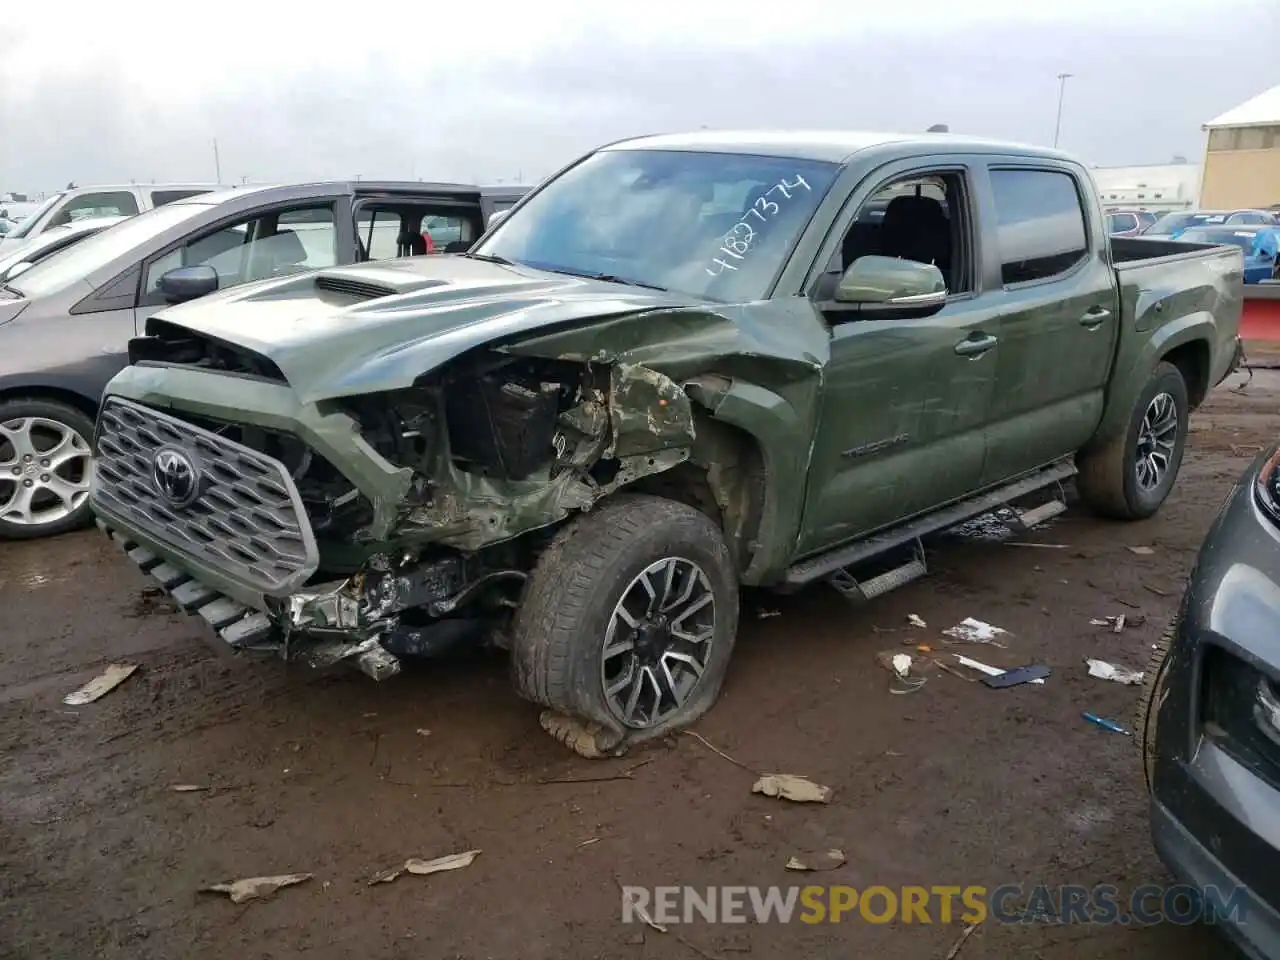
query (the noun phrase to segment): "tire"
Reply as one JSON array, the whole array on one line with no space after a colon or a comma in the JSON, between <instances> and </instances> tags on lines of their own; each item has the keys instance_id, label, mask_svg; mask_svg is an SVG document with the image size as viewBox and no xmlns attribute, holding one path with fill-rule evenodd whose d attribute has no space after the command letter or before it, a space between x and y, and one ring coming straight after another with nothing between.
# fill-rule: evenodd
<instances>
[{"instance_id":1,"label":"tire","mask_svg":"<svg viewBox=\"0 0 1280 960\"><path fill-rule=\"evenodd\" d=\"M32 539L56 535L88 525L92 520L88 499L88 484L91 477L90 445L94 426L91 419L75 407L56 401L37 399L16 399L0 403L0 539ZM43 470L40 453L53 453L48 471ZM70 456L59 466L56 460L60 454Z\"/></svg>"},{"instance_id":2,"label":"tire","mask_svg":"<svg viewBox=\"0 0 1280 960\"><path fill-rule=\"evenodd\" d=\"M1147 790L1151 790L1152 784L1159 710L1164 696L1171 659L1170 652L1178 631L1179 616L1175 615L1153 649L1146 668L1141 695L1135 710L1133 727L1135 744L1141 749L1143 757L1143 772Z\"/></svg>"},{"instance_id":3,"label":"tire","mask_svg":"<svg viewBox=\"0 0 1280 960\"><path fill-rule=\"evenodd\" d=\"M692 723L712 706L723 683L736 635L739 609L738 582L730 554L719 527L703 513L683 504L655 496L624 494L573 520L559 532L541 556L526 585L513 625L511 651L512 681L519 695L558 713L602 727L612 745L626 746ZM619 603L632 618L643 620L648 595L640 578L647 573L661 597L668 568L674 571L672 596L690 599L670 608L670 623L685 639L668 635L660 624L643 637L614 614ZM633 684L610 696L606 687L633 676ZM686 660L672 659L668 654L694 658L701 667L701 674ZM637 684L642 688L630 714L627 709ZM605 656L612 623L614 653ZM630 636L633 649L619 652ZM701 644L689 642L689 637L706 637ZM679 687L683 700L672 694Z\"/></svg>"},{"instance_id":4,"label":"tire","mask_svg":"<svg viewBox=\"0 0 1280 960\"><path fill-rule=\"evenodd\" d=\"M1077 487L1082 499L1096 514L1116 520L1137 520L1149 518L1157 512L1172 490L1182 461L1189 424L1189 404L1186 383L1177 367L1167 362L1160 362L1137 400L1126 430L1096 449L1081 453L1077 458ZM1169 403L1176 418L1172 431L1172 450L1165 453L1167 463L1157 482L1147 487L1140 475L1139 453L1148 449L1150 441L1144 426L1148 413L1160 414L1155 405L1157 398ZM1161 440L1170 440L1167 434Z\"/></svg>"}]
</instances>

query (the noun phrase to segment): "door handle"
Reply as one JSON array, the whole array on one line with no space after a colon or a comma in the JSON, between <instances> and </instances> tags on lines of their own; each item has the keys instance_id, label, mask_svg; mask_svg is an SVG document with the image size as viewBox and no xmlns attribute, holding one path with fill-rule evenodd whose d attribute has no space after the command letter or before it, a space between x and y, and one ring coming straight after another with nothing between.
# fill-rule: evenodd
<instances>
[{"instance_id":1,"label":"door handle","mask_svg":"<svg viewBox=\"0 0 1280 960\"><path fill-rule=\"evenodd\" d=\"M996 336L975 334L955 345L955 353L962 356L976 357L985 353L997 345L997 340Z\"/></svg>"},{"instance_id":2,"label":"door handle","mask_svg":"<svg viewBox=\"0 0 1280 960\"><path fill-rule=\"evenodd\" d=\"M1091 330L1096 329L1111 316L1111 311L1105 308L1099 307L1094 307L1081 316L1079 321L1082 325Z\"/></svg>"}]
</instances>

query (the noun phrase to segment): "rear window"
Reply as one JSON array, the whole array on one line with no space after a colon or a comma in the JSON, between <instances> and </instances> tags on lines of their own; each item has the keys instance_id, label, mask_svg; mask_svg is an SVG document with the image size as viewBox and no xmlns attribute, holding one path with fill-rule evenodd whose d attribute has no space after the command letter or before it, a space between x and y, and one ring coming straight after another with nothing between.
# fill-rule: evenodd
<instances>
[{"instance_id":1,"label":"rear window","mask_svg":"<svg viewBox=\"0 0 1280 960\"><path fill-rule=\"evenodd\" d=\"M1002 282L1007 285L1047 280L1068 272L1087 255L1088 249L1085 216L1075 178L1065 172L1042 170L992 170L990 174L997 216L997 240L1002 260Z\"/></svg>"},{"instance_id":2,"label":"rear window","mask_svg":"<svg viewBox=\"0 0 1280 960\"><path fill-rule=\"evenodd\" d=\"M154 190L150 193L152 205L158 207L169 203L210 192L208 189L195 188L197 189Z\"/></svg>"},{"instance_id":3,"label":"rear window","mask_svg":"<svg viewBox=\"0 0 1280 960\"><path fill-rule=\"evenodd\" d=\"M54 214L46 226L50 227L63 225L81 220L112 216L132 216L139 212L137 199L131 191L111 191L110 192L88 193L73 198Z\"/></svg>"}]
</instances>

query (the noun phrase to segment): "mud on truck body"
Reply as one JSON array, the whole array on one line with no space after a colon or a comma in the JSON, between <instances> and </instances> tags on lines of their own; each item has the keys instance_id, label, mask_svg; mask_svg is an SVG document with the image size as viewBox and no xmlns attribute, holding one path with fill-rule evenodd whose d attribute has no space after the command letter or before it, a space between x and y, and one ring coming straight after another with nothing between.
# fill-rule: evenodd
<instances>
[{"instance_id":1,"label":"mud on truck body","mask_svg":"<svg viewBox=\"0 0 1280 960\"><path fill-rule=\"evenodd\" d=\"M1119 519L1149 517L1169 493L1180 462L1188 412L1238 359L1239 250L1163 242L1112 249L1086 170L1064 154L946 137L708 133L627 141L588 154L536 189L467 253L332 269L249 285L159 313L130 347L131 364L108 385L97 426L92 504L101 527L186 610L201 615L229 649L272 652L317 666L351 663L378 680L397 673L402 659L486 641L508 649L517 692L544 707L542 726L579 753L596 757L693 721L715 701L736 639L740 585L790 590L822 578L853 599L868 599L925 572L922 536L1009 502L1049 498L1015 514L1028 524L1062 510L1061 483L1075 475L1087 503ZM1028 171L1058 178L1066 193L1024 180ZM1002 203L1032 225L1009 234Z\"/></svg>"}]
</instances>

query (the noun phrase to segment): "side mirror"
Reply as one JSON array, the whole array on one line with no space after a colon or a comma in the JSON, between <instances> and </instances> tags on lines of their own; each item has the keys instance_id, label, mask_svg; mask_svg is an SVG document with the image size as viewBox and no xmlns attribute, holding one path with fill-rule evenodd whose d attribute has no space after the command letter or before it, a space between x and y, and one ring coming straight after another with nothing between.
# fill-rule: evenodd
<instances>
[{"instance_id":1,"label":"side mirror","mask_svg":"<svg viewBox=\"0 0 1280 960\"><path fill-rule=\"evenodd\" d=\"M31 268L34 264L28 261L22 261L12 266L0 279L6 281L14 279Z\"/></svg>"},{"instance_id":2,"label":"side mirror","mask_svg":"<svg viewBox=\"0 0 1280 960\"><path fill-rule=\"evenodd\" d=\"M932 316L944 307L948 296L945 281L938 267L909 260L873 255L858 257L845 271L832 295L836 305L846 305L867 314L908 318Z\"/></svg>"},{"instance_id":3,"label":"side mirror","mask_svg":"<svg viewBox=\"0 0 1280 960\"><path fill-rule=\"evenodd\" d=\"M166 301L171 304L177 304L200 298L216 291L219 286L218 276L213 267L204 265L174 268L160 277L159 288Z\"/></svg>"},{"instance_id":4,"label":"side mirror","mask_svg":"<svg viewBox=\"0 0 1280 960\"><path fill-rule=\"evenodd\" d=\"M496 211L490 216L485 229L491 229L496 225L510 213L510 208L506 209Z\"/></svg>"}]
</instances>

